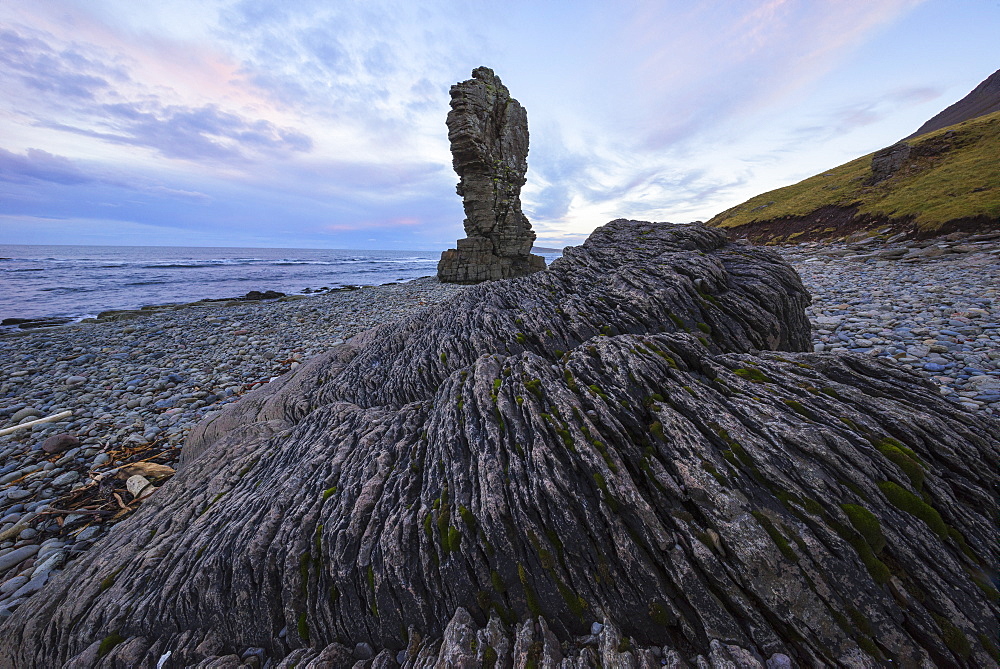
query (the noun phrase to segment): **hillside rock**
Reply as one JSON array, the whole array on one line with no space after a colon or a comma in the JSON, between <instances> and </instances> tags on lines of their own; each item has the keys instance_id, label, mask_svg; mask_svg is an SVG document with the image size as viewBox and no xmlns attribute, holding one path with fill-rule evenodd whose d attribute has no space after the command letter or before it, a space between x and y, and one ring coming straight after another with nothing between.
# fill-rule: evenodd
<instances>
[{"instance_id":1,"label":"hillside rock","mask_svg":"<svg viewBox=\"0 0 1000 669\"><path fill-rule=\"evenodd\" d=\"M904 666L987 666L995 662L998 604L987 570L996 560L998 422L983 422L949 404L912 373L872 358L801 352L809 343L808 296L791 268L768 250L726 242L722 230L614 220L540 274L477 286L410 319L375 329L323 354L202 423L185 446L183 467L141 507L0 626L0 666L152 666L169 650L170 665L234 666L251 651L289 666L343 666L364 655L373 666L682 666L873 666L890 660Z\"/></svg>"},{"instance_id":2,"label":"hillside rock","mask_svg":"<svg viewBox=\"0 0 1000 669\"><path fill-rule=\"evenodd\" d=\"M456 191L462 197L466 218L463 223L468 238L458 240L457 248L444 251L438 266L438 275L441 281L466 284L522 276L545 268L544 258L530 254L535 235L522 211L519 194L527 172L528 133L526 112L491 69L480 66L474 70L470 79L451 87L451 109L447 118L454 168L460 178Z\"/></svg>"},{"instance_id":3,"label":"hillside rock","mask_svg":"<svg viewBox=\"0 0 1000 669\"><path fill-rule=\"evenodd\" d=\"M910 156L911 148L908 144L902 142L876 152L872 158L870 183L875 184L890 178L900 170Z\"/></svg>"}]
</instances>

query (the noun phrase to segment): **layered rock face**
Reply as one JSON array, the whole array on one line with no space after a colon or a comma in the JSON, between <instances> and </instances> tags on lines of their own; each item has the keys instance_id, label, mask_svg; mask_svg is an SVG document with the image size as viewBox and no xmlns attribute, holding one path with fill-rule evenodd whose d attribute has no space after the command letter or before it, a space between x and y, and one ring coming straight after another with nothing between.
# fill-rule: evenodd
<instances>
[{"instance_id":1,"label":"layered rock face","mask_svg":"<svg viewBox=\"0 0 1000 669\"><path fill-rule=\"evenodd\" d=\"M462 198L466 217L463 224L468 238L458 240L457 248L443 252L437 274L442 281L466 284L522 276L545 268L544 258L530 253L535 237L528 220L522 213L519 194L527 172L528 133L526 112L490 68L481 67L474 70L471 79L451 87L451 109L447 118L454 168L461 179L456 190Z\"/></svg>"},{"instance_id":2,"label":"layered rock face","mask_svg":"<svg viewBox=\"0 0 1000 669\"><path fill-rule=\"evenodd\" d=\"M300 667L345 666L374 654L371 666L661 666L879 666L989 666L995 663L998 607L988 565L996 565L998 422L981 420L951 405L910 372L869 357L801 352L808 344L807 295L793 270L770 251L726 242L723 231L615 220L541 273L475 287L406 321L381 327L323 354L202 423L188 440L179 474L0 627L0 666L152 666L169 650L171 665L232 666L247 650Z\"/></svg>"},{"instance_id":3,"label":"layered rock face","mask_svg":"<svg viewBox=\"0 0 1000 669\"><path fill-rule=\"evenodd\" d=\"M904 141L876 152L872 157L871 166L871 176L869 182L873 184L879 183L894 176L905 164L910 156L912 148Z\"/></svg>"}]
</instances>

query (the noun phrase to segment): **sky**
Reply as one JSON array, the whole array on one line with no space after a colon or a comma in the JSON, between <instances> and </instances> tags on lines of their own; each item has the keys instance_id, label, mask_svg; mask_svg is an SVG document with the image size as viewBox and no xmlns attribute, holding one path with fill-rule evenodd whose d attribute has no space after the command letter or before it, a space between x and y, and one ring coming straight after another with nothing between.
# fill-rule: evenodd
<instances>
[{"instance_id":1,"label":"sky","mask_svg":"<svg viewBox=\"0 0 1000 669\"><path fill-rule=\"evenodd\" d=\"M622 2L512 0L502 3L481 0L157 0L11 0L0 5L0 243L444 250L465 234L445 125L451 87L481 65L492 67L528 112L530 144L523 208L544 247L579 244L594 228L618 217L682 223L706 219L761 192L781 187L896 142L1000 68L1000 0L626 0Z\"/></svg>"}]
</instances>

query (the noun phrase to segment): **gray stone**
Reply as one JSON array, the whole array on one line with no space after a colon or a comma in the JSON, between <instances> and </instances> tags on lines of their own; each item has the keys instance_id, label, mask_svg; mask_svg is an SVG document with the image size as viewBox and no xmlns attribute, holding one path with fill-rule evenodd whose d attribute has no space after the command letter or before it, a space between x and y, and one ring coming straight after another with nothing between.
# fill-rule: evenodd
<instances>
[{"instance_id":1,"label":"gray stone","mask_svg":"<svg viewBox=\"0 0 1000 669\"><path fill-rule=\"evenodd\" d=\"M39 550L39 545L28 545L15 549L10 552L0 556L0 574L5 571L29 558L33 557Z\"/></svg>"},{"instance_id":2,"label":"gray stone","mask_svg":"<svg viewBox=\"0 0 1000 669\"><path fill-rule=\"evenodd\" d=\"M782 653L775 653L767 660L766 665L767 669L792 669L793 665L790 657Z\"/></svg>"},{"instance_id":3,"label":"gray stone","mask_svg":"<svg viewBox=\"0 0 1000 669\"><path fill-rule=\"evenodd\" d=\"M14 424L18 424L26 418L35 418L43 416L42 412L32 407L26 407L15 412L11 418L11 422Z\"/></svg>"},{"instance_id":4,"label":"gray stone","mask_svg":"<svg viewBox=\"0 0 1000 669\"><path fill-rule=\"evenodd\" d=\"M19 501L31 496L34 492L23 488L17 487L6 491L7 498L14 501Z\"/></svg>"},{"instance_id":5,"label":"gray stone","mask_svg":"<svg viewBox=\"0 0 1000 669\"><path fill-rule=\"evenodd\" d=\"M60 475L52 481L51 485L55 487L63 487L71 484L80 479L80 473L74 470L71 470Z\"/></svg>"},{"instance_id":6,"label":"gray stone","mask_svg":"<svg viewBox=\"0 0 1000 669\"><path fill-rule=\"evenodd\" d=\"M50 454L60 453L80 444L79 440L75 435L69 434L57 434L46 438L41 445L42 450Z\"/></svg>"},{"instance_id":7,"label":"gray stone","mask_svg":"<svg viewBox=\"0 0 1000 669\"><path fill-rule=\"evenodd\" d=\"M29 581L29 577L26 575L18 575L9 579L0 586L0 595L10 595L16 591Z\"/></svg>"},{"instance_id":8,"label":"gray stone","mask_svg":"<svg viewBox=\"0 0 1000 669\"><path fill-rule=\"evenodd\" d=\"M457 248L444 251L438 266L438 277L445 282L470 284L484 281L522 276L545 268L544 258L530 253L536 235L521 210L520 195L527 169L528 133L526 112L490 68L480 67L474 70L470 79L451 87L451 109L447 118L454 168L461 179L456 190L462 198L466 217L463 223L467 237L458 241Z\"/></svg>"},{"instance_id":9,"label":"gray stone","mask_svg":"<svg viewBox=\"0 0 1000 669\"><path fill-rule=\"evenodd\" d=\"M353 657L358 660L368 660L374 656L374 652L370 644L366 642L360 642L354 646Z\"/></svg>"},{"instance_id":10,"label":"gray stone","mask_svg":"<svg viewBox=\"0 0 1000 669\"><path fill-rule=\"evenodd\" d=\"M903 141L899 143L876 152L871 161L871 173L870 184L876 184L890 178L898 172L906 162L911 152L911 147Z\"/></svg>"},{"instance_id":11,"label":"gray stone","mask_svg":"<svg viewBox=\"0 0 1000 669\"><path fill-rule=\"evenodd\" d=\"M32 576L26 583L13 593L12 598L25 597L32 595L42 589L49 579L50 572L45 571Z\"/></svg>"},{"instance_id":12,"label":"gray stone","mask_svg":"<svg viewBox=\"0 0 1000 669\"><path fill-rule=\"evenodd\" d=\"M14 480L19 478L25 474L25 470L19 469L4 475L3 477L0 477L0 485L8 483Z\"/></svg>"},{"instance_id":13,"label":"gray stone","mask_svg":"<svg viewBox=\"0 0 1000 669\"><path fill-rule=\"evenodd\" d=\"M32 578L44 572L50 572L61 567L65 563L66 555L63 550L57 550L44 557L40 557L36 558L36 562L32 572Z\"/></svg>"},{"instance_id":14,"label":"gray stone","mask_svg":"<svg viewBox=\"0 0 1000 669\"><path fill-rule=\"evenodd\" d=\"M80 532L76 537L76 542L84 542L89 541L97 537L102 532L102 528L97 525L91 525Z\"/></svg>"}]
</instances>

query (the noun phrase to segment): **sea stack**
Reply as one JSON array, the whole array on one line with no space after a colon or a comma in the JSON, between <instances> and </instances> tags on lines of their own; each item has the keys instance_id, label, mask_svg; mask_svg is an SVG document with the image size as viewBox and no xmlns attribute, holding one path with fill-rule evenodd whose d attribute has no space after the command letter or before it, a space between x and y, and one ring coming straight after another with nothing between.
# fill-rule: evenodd
<instances>
[{"instance_id":1,"label":"sea stack","mask_svg":"<svg viewBox=\"0 0 1000 669\"><path fill-rule=\"evenodd\" d=\"M546 268L544 258L530 253L535 235L528 220L521 211L520 192L527 171L528 133L526 112L490 68L480 67L472 71L472 78L451 87L451 108L446 121L453 155L453 166L460 179L456 192L462 197L466 217L463 223L467 237L457 241L457 248L443 252L438 268L438 277L443 282L467 284L526 275Z\"/></svg>"}]
</instances>

